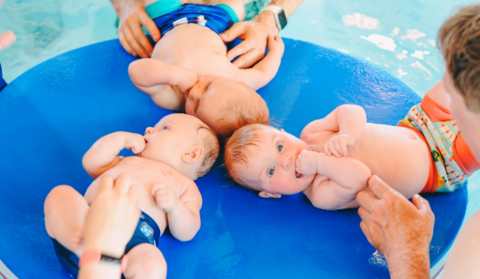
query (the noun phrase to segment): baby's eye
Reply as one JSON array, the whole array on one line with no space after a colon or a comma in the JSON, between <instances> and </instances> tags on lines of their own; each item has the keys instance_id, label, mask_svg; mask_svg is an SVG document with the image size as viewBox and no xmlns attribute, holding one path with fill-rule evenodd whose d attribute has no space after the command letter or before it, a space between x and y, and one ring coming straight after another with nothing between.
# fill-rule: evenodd
<instances>
[{"instance_id":1,"label":"baby's eye","mask_svg":"<svg viewBox=\"0 0 480 279\"><path fill-rule=\"evenodd\" d=\"M268 172L268 176L272 176L273 175L275 171L275 167L273 167L269 169Z\"/></svg>"},{"instance_id":2,"label":"baby's eye","mask_svg":"<svg viewBox=\"0 0 480 279\"><path fill-rule=\"evenodd\" d=\"M211 82L207 84L206 89L207 89L207 91L213 82Z\"/></svg>"},{"instance_id":3,"label":"baby's eye","mask_svg":"<svg viewBox=\"0 0 480 279\"><path fill-rule=\"evenodd\" d=\"M277 146L277 149L280 153L283 149L283 143L279 143Z\"/></svg>"},{"instance_id":4,"label":"baby's eye","mask_svg":"<svg viewBox=\"0 0 480 279\"><path fill-rule=\"evenodd\" d=\"M163 126L161 130L169 130L168 126L164 126L164 128Z\"/></svg>"}]
</instances>

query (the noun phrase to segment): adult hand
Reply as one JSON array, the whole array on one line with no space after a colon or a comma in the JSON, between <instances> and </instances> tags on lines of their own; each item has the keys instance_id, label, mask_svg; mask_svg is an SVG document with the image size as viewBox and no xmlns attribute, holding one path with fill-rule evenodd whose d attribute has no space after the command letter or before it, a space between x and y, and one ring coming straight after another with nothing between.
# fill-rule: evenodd
<instances>
[{"instance_id":1,"label":"adult hand","mask_svg":"<svg viewBox=\"0 0 480 279\"><path fill-rule=\"evenodd\" d=\"M362 220L360 224L362 230L370 243L379 251L384 255L387 260L391 276L393 278L429 278L429 245L433 235L433 228L435 218L428 202L417 194L412 197L413 204L408 201L404 196L391 188L386 183L376 176L372 176L368 182L368 187L364 190L358 193L357 200L360 205L358 212Z\"/></svg>"},{"instance_id":2,"label":"adult hand","mask_svg":"<svg viewBox=\"0 0 480 279\"><path fill-rule=\"evenodd\" d=\"M98 191L87 214L85 226L85 251L98 250L108 255L120 258L123 254L127 243L132 236L139 219L140 211L137 206L137 193L131 185L130 178L123 173L114 181L110 175L105 175L101 178Z\"/></svg>"},{"instance_id":3,"label":"adult hand","mask_svg":"<svg viewBox=\"0 0 480 279\"><path fill-rule=\"evenodd\" d=\"M273 15L270 11L266 11L259 14L254 20L235 23L232 27L220 35L220 36L224 42L230 42L237 38L241 39L244 41L232 49L227 53L227 57L230 61L240 55L233 63L235 65L240 68L246 68L250 67L264 57L266 49L268 36L275 36L278 32Z\"/></svg>"},{"instance_id":4,"label":"adult hand","mask_svg":"<svg viewBox=\"0 0 480 279\"><path fill-rule=\"evenodd\" d=\"M150 33L154 41L159 41L161 36L159 30L154 21L150 18L146 12L144 4L141 0L111 0L116 10L119 17L119 23L118 34L120 42L127 52L128 52L134 56L139 56L143 58L147 58L151 56L153 49L153 47L148 40L141 27L144 26Z\"/></svg>"},{"instance_id":5,"label":"adult hand","mask_svg":"<svg viewBox=\"0 0 480 279\"><path fill-rule=\"evenodd\" d=\"M12 31L8 30L0 34L0 51L8 47L16 41L16 37Z\"/></svg>"}]
</instances>

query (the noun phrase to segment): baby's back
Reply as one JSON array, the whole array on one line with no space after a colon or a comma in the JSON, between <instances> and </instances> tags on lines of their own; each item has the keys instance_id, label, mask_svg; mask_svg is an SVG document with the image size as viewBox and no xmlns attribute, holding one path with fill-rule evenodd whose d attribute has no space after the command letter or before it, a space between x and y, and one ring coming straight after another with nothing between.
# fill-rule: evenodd
<instances>
[{"instance_id":1,"label":"baby's back","mask_svg":"<svg viewBox=\"0 0 480 279\"><path fill-rule=\"evenodd\" d=\"M160 162L135 156L123 158L116 166L103 173L111 175L115 180L120 174L125 173L130 177L132 185L137 185L139 195L137 203L140 210L144 212L154 219L163 233L167 224L166 215L164 211L158 207L152 195L152 191L155 184L161 184L172 188L179 197L185 191L185 187L194 182L168 165ZM100 175L89 187L85 195L87 202L90 203L95 195L100 179Z\"/></svg>"},{"instance_id":2,"label":"baby's back","mask_svg":"<svg viewBox=\"0 0 480 279\"><path fill-rule=\"evenodd\" d=\"M238 68L231 63L227 58L226 53L226 47L224 43L221 39L218 34L207 28L194 24L183 24L174 28L170 31L166 33L156 45L152 54L152 58L157 59L166 63L177 65L186 68L190 69L196 72L198 76L209 74L230 78L234 78Z\"/></svg>"}]
</instances>

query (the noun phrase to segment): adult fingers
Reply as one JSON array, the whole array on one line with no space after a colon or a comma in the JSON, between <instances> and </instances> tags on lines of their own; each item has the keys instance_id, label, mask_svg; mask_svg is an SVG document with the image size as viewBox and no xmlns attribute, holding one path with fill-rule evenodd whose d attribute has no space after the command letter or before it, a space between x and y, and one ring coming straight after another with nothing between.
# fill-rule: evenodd
<instances>
[{"instance_id":1,"label":"adult fingers","mask_svg":"<svg viewBox=\"0 0 480 279\"><path fill-rule=\"evenodd\" d=\"M119 36L119 40L121 44L127 52L134 56L138 56L137 55L133 50L126 39L124 34L123 29L121 29L118 34Z\"/></svg>"},{"instance_id":2,"label":"adult fingers","mask_svg":"<svg viewBox=\"0 0 480 279\"><path fill-rule=\"evenodd\" d=\"M161 36L161 34L157 26L154 21L150 18L146 12L143 12L138 14L140 22L148 31L152 37L154 41L158 42L160 40Z\"/></svg>"},{"instance_id":3,"label":"adult fingers","mask_svg":"<svg viewBox=\"0 0 480 279\"><path fill-rule=\"evenodd\" d=\"M369 211L363 207L359 207L358 212L358 214L363 221L367 223L368 223L369 220L371 215L370 211Z\"/></svg>"},{"instance_id":4,"label":"adult fingers","mask_svg":"<svg viewBox=\"0 0 480 279\"><path fill-rule=\"evenodd\" d=\"M244 33L245 33L246 25L243 23L237 23L224 32L220 34L220 38L225 42L230 42L234 40L235 38L239 37L243 37Z\"/></svg>"},{"instance_id":5,"label":"adult fingers","mask_svg":"<svg viewBox=\"0 0 480 279\"><path fill-rule=\"evenodd\" d=\"M393 191L393 189L376 175L374 175L370 177L368 181L368 185L373 193L379 198L383 198L387 193Z\"/></svg>"},{"instance_id":6,"label":"adult fingers","mask_svg":"<svg viewBox=\"0 0 480 279\"><path fill-rule=\"evenodd\" d=\"M148 54L147 53L140 44L139 44L132 31L129 24L127 24L126 26L125 24L124 32L126 39L130 45L133 49L135 53L137 53L140 57L144 58L148 58Z\"/></svg>"},{"instance_id":7,"label":"adult fingers","mask_svg":"<svg viewBox=\"0 0 480 279\"><path fill-rule=\"evenodd\" d=\"M417 208L417 209L424 212L429 211L431 211L431 208L429 202L418 194L415 194L412 198L413 205L414 204Z\"/></svg>"},{"instance_id":8,"label":"adult fingers","mask_svg":"<svg viewBox=\"0 0 480 279\"><path fill-rule=\"evenodd\" d=\"M372 241L370 231L369 231L367 223L365 221L361 221L360 226L362 231L366 237L370 244L371 243L373 246Z\"/></svg>"},{"instance_id":9,"label":"adult fingers","mask_svg":"<svg viewBox=\"0 0 480 279\"><path fill-rule=\"evenodd\" d=\"M229 59L231 61L236 57L245 53L251 50L251 49L255 47L248 41L243 41L243 42L231 49L227 54L227 59Z\"/></svg>"},{"instance_id":10,"label":"adult fingers","mask_svg":"<svg viewBox=\"0 0 480 279\"><path fill-rule=\"evenodd\" d=\"M364 190L362 191L361 191L357 194L356 199L360 206L369 211L370 212L372 212L373 208L374 205L377 200L372 194Z\"/></svg>"},{"instance_id":11,"label":"adult fingers","mask_svg":"<svg viewBox=\"0 0 480 279\"><path fill-rule=\"evenodd\" d=\"M263 58L265 54L265 47L255 47L252 43L252 48L237 59L232 63L238 67L238 68L243 69L248 68L252 66Z\"/></svg>"},{"instance_id":12,"label":"adult fingers","mask_svg":"<svg viewBox=\"0 0 480 279\"><path fill-rule=\"evenodd\" d=\"M148 55L147 57L143 57L143 58L147 58L150 57L153 51L153 48L140 26L130 26L133 34L135 38L139 44L145 51L146 55Z\"/></svg>"},{"instance_id":13,"label":"adult fingers","mask_svg":"<svg viewBox=\"0 0 480 279\"><path fill-rule=\"evenodd\" d=\"M131 180L129 176L123 173L119 175L116 180L114 189L117 194L121 196L125 196L129 191L131 184Z\"/></svg>"}]
</instances>

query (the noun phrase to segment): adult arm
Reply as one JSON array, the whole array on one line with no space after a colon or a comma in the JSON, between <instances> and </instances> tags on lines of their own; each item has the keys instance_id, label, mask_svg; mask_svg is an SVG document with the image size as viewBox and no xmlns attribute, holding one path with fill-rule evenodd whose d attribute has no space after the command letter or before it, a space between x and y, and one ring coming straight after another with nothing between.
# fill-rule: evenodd
<instances>
[{"instance_id":1,"label":"adult arm","mask_svg":"<svg viewBox=\"0 0 480 279\"><path fill-rule=\"evenodd\" d=\"M125 147L136 154L144 150L145 146L145 140L142 135L128 132L114 132L103 137L93 144L91 148L84 155L82 162L84 168L91 177L95 179L103 173L114 166L119 163L121 159L118 155Z\"/></svg>"},{"instance_id":2,"label":"adult arm","mask_svg":"<svg viewBox=\"0 0 480 279\"><path fill-rule=\"evenodd\" d=\"M137 195L131 186L130 179L126 175L121 174L114 183L112 176L107 175L101 178L99 189L87 214L85 225L85 252L97 251L110 256L118 258L122 257L124 251L127 243L133 234L140 215L140 210L136 207ZM120 278L121 273L121 269L120 265L113 264L100 261L95 263L87 263L81 266L78 279L93 278Z\"/></svg>"},{"instance_id":3,"label":"adult arm","mask_svg":"<svg viewBox=\"0 0 480 279\"><path fill-rule=\"evenodd\" d=\"M467 279L471 279L478 278L480 271L480 225L480 211L477 211L467 222L458 235L453 245L445 265L444 272L441 278L444 279L454 279L458 278Z\"/></svg>"},{"instance_id":4,"label":"adult arm","mask_svg":"<svg viewBox=\"0 0 480 279\"><path fill-rule=\"evenodd\" d=\"M385 256L392 279L401 278L430 278L429 245L433 235L434 220L435 218L428 202L417 194L412 197L413 205L404 196L390 187L386 183L376 176L372 176L369 180L367 189L358 193L357 201L360 205L358 212L362 220L360 224L362 230L370 243Z\"/></svg>"},{"instance_id":5,"label":"adult arm","mask_svg":"<svg viewBox=\"0 0 480 279\"><path fill-rule=\"evenodd\" d=\"M227 54L228 59L232 60L236 57L239 56L233 63L240 68L246 68L250 67L264 57L267 43L268 36L276 36L279 32L275 20L275 15L270 11L262 11L259 15L250 21L239 22L234 24L232 27L220 35L223 41L230 42L236 38L240 38L244 41L229 51ZM269 5L276 5L282 7L288 19L301 4L304 0L272 0Z\"/></svg>"},{"instance_id":6,"label":"adult arm","mask_svg":"<svg viewBox=\"0 0 480 279\"><path fill-rule=\"evenodd\" d=\"M150 33L154 41L158 41L161 37L160 32L154 21L149 17L145 10L145 6L143 0L110 0L119 18L118 34L121 45L125 48L126 51L134 56L139 56L143 58L146 58L151 56L153 48L143 31L141 27L144 26Z\"/></svg>"}]
</instances>

